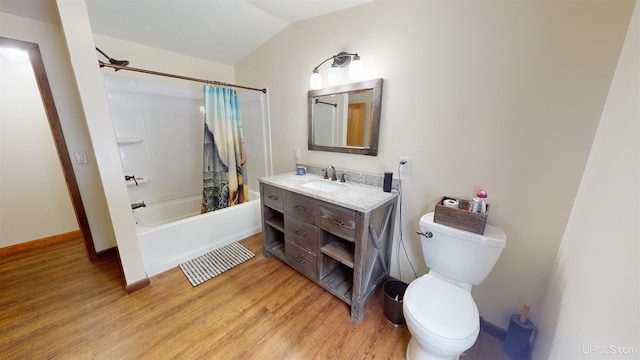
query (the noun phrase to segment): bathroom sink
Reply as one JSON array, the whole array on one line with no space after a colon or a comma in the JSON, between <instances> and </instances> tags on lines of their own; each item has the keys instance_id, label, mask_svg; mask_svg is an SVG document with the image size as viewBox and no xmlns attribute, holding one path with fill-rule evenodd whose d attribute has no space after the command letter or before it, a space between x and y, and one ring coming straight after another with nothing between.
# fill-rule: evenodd
<instances>
[{"instance_id":1,"label":"bathroom sink","mask_svg":"<svg viewBox=\"0 0 640 360\"><path fill-rule=\"evenodd\" d=\"M326 181L315 181L311 182L308 182L300 186L307 188L324 192L331 192L342 189L343 185Z\"/></svg>"}]
</instances>

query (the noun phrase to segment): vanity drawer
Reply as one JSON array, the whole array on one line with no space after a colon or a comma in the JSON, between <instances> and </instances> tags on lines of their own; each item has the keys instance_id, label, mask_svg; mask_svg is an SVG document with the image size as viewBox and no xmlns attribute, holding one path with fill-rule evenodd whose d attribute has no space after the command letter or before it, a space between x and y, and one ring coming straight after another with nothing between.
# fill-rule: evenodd
<instances>
[{"instance_id":1,"label":"vanity drawer","mask_svg":"<svg viewBox=\"0 0 640 360\"><path fill-rule=\"evenodd\" d=\"M316 226L300 220L286 214L285 219L285 236L287 240L315 254L316 253L317 233L317 228Z\"/></svg>"},{"instance_id":2,"label":"vanity drawer","mask_svg":"<svg viewBox=\"0 0 640 360\"><path fill-rule=\"evenodd\" d=\"M316 278L316 255L309 252L289 241L285 241L285 255L287 263L302 273L311 278L315 280Z\"/></svg>"},{"instance_id":3,"label":"vanity drawer","mask_svg":"<svg viewBox=\"0 0 640 360\"><path fill-rule=\"evenodd\" d=\"M263 198L264 204L272 208L282 211L284 211L284 201L285 197L284 194L284 190L278 188L263 184L262 186L263 194Z\"/></svg>"},{"instance_id":4,"label":"vanity drawer","mask_svg":"<svg viewBox=\"0 0 640 360\"><path fill-rule=\"evenodd\" d=\"M321 227L326 230L345 239L352 241L355 241L355 235L356 221L355 212L350 212L342 211L326 206L319 206Z\"/></svg>"},{"instance_id":5,"label":"vanity drawer","mask_svg":"<svg viewBox=\"0 0 640 360\"><path fill-rule=\"evenodd\" d=\"M288 193L285 202L285 214L295 217L295 218L303 220L311 224L316 224L316 202L312 199L304 196L296 195L292 193Z\"/></svg>"}]
</instances>

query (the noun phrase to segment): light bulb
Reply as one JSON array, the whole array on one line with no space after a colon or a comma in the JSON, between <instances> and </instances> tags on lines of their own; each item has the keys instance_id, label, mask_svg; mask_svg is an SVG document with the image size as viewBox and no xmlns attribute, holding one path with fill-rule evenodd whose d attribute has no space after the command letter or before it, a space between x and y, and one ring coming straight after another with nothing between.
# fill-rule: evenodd
<instances>
[{"instance_id":1,"label":"light bulb","mask_svg":"<svg viewBox=\"0 0 640 360\"><path fill-rule=\"evenodd\" d=\"M349 67L349 75L351 80L361 80L364 76L364 72L365 72L363 63L358 54L354 55L353 59Z\"/></svg>"},{"instance_id":2,"label":"light bulb","mask_svg":"<svg viewBox=\"0 0 640 360\"><path fill-rule=\"evenodd\" d=\"M328 83L331 85L337 85L341 83L341 70L338 66L333 65L332 66L328 73Z\"/></svg>"},{"instance_id":3,"label":"light bulb","mask_svg":"<svg viewBox=\"0 0 640 360\"><path fill-rule=\"evenodd\" d=\"M323 82L322 77L317 69L314 69L314 70L310 78L310 89L314 90L321 89L323 86Z\"/></svg>"},{"instance_id":4,"label":"light bulb","mask_svg":"<svg viewBox=\"0 0 640 360\"><path fill-rule=\"evenodd\" d=\"M4 47L0 47L0 53L8 59L12 61L20 63L29 61L29 55L27 51L25 50L13 48Z\"/></svg>"}]
</instances>

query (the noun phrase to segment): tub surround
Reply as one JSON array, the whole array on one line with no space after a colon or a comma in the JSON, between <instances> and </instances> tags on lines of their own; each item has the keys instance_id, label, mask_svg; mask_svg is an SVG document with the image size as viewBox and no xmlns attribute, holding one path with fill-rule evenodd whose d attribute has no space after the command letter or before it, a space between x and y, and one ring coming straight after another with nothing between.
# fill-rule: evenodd
<instances>
[{"instance_id":1,"label":"tub surround","mask_svg":"<svg viewBox=\"0 0 640 360\"><path fill-rule=\"evenodd\" d=\"M362 322L365 301L374 293L378 285L389 276L390 260L398 192L383 192L382 187L350 182L332 181L314 173L317 169L311 166L306 165L309 174L301 176L293 172L260 178L264 255L268 257L274 255L351 306L351 318L357 322ZM337 169L338 179L342 172Z\"/></svg>"}]
</instances>

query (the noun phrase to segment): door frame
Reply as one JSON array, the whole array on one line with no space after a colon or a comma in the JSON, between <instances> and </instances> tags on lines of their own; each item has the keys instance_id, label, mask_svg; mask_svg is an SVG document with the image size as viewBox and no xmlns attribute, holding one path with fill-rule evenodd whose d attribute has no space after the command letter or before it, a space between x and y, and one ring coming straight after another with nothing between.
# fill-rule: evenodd
<instances>
[{"instance_id":1,"label":"door frame","mask_svg":"<svg viewBox=\"0 0 640 360\"><path fill-rule=\"evenodd\" d=\"M87 254L91 262L96 261L99 257L96 250L75 174L60 121L55 103L38 44L19 40L12 39L0 36L0 46L19 48L28 52L29 57L53 138L56 149L61 165L78 224L83 238Z\"/></svg>"}]
</instances>

